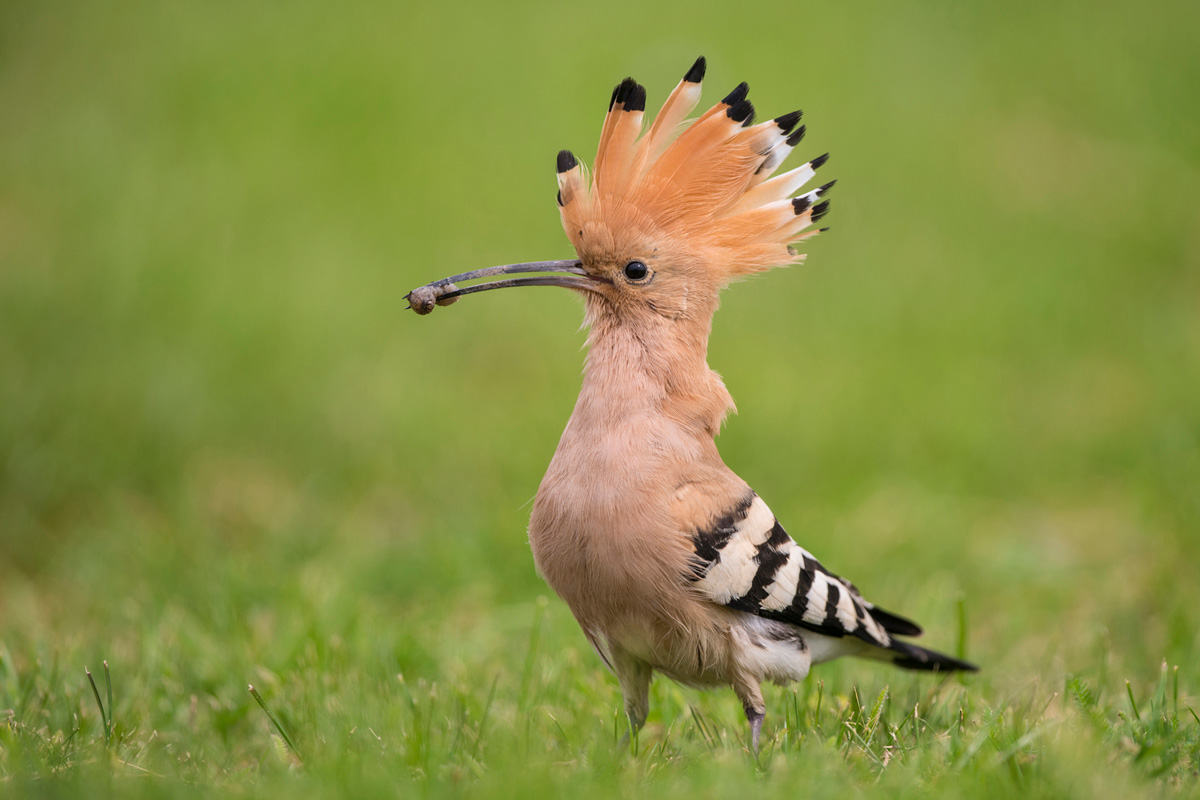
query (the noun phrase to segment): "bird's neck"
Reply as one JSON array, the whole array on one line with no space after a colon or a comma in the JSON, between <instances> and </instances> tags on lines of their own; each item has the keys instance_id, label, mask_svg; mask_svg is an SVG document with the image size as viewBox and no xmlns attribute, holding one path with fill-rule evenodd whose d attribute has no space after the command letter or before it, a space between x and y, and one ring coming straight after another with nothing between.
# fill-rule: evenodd
<instances>
[{"instance_id":1,"label":"bird's neck","mask_svg":"<svg viewBox=\"0 0 1200 800\"><path fill-rule=\"evenodd\" d=\"M715 437L727 413L733 409L732 398L718 375L711 370L706 361L711 319L689 320L647 319L634 324L606 317L592 320L583 385L573 416L573 423L581 423L594 431L621 428L624 421L635 415L655 415L682 432L709 438Z\"/></svg>"}]
</instances>

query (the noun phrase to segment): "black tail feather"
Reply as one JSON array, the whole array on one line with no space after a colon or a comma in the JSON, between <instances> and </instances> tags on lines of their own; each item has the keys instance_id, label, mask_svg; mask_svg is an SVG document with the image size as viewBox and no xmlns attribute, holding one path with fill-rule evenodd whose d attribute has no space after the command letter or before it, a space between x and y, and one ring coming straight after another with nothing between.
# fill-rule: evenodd
<instances>
[{"instance_id":1,"label":"black tail feather","mask_svg":"<svg viewBox=\"0 0 1200 800\"><path fill-rule=\"evenodd\" d=\"M905 642L893 640L890 649L897 654L893 659L893 663L902 668L921 671L939 671L943 672L958 671L978 672L980 667L971 663L963 661L948 655L924 648Z\"/></svg>"},{"instance_id":2,"label":"black tail feather","mask_svg":"<svg viewBox=\"0 0 1200 800\"><path fill-rule=\"evenodd\" d=\"M869 611L870 615L889 633L896 635L916 637L922 635L923 631L919 625L908 619L876 607L872 607Z\"/></svg>"}]
</instances>

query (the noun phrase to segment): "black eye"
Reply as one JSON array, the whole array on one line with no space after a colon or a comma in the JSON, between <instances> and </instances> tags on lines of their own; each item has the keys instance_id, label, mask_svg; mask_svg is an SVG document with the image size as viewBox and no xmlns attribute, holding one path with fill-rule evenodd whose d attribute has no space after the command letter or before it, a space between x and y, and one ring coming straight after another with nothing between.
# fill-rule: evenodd
<instances>
[{"instance_id":1,"label":"black eye","mask_svg":"<svg viewBox=\"0 0 1200 800\"><path fill-rule=\"evenodd\" d=\"M642 261L631 261L625 265L623 271L626 278L632 282L638 282L643 280L649 275L649 269Z\"/></svg>"}]
</instances>

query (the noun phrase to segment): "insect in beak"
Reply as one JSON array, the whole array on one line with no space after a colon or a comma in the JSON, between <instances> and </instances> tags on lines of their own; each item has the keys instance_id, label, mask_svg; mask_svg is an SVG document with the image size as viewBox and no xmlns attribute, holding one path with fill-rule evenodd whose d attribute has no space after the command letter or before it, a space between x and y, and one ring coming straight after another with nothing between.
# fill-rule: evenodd
<instances>
[{"instance_id":1,"label":"insect in beak","mask_svg":"<svg viewBox=\"0 0 1200 800\"><path fill-rule=\"evenodd\" d=\"M610 282L605 279L589 275L582 267L582 261L575 260L529 262L497 266L472 271L437 280L413 290L405 296L410 308L421 315L429 314L435 306L451 305L461 296L495 289L525 286L557 286L584 291L598 291L597 285ZM561 273L490 281L461 288L457 286L459 282L519 273Z\"/></svg>"}]
</instances>

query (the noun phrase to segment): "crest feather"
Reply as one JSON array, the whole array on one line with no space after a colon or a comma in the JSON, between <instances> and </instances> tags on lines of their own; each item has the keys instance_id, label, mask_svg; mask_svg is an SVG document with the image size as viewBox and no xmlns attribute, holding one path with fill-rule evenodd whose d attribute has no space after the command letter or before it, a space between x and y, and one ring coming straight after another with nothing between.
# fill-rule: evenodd
<instances>
[{"instance_id":1,"label":"crest feather","mask_svg":"<svg viewBox=\"0 0 1200 800\"><path fill-rule=\"evenodd\" d=\"M663 241L695 254L697 262L720 280L803 260L791 245L820 232L809 228L828 211L828 201L813 205L829 191L831 183L794 198L829 156L823 156L772 179L771 175L804 136L799 110L756 125L745 82L683 129L680 125L698 103L706 62L701 56L672 91L646 133L642 133L647 91L630 77L615 86L602 129L590 183L583 165L567 150L558 157L558 200L564 229L582 258L619 248L624 240L633 247L648 240Z\"/></svg>"}]
</instances>

